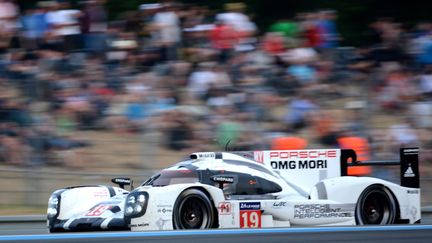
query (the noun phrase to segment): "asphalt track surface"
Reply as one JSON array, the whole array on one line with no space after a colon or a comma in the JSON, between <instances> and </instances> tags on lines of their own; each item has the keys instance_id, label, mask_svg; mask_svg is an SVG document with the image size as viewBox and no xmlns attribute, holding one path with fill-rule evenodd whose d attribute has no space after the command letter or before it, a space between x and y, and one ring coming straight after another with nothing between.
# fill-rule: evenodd
<instances>
[{"instance_id":1,"label":"asphalt track surface","mask_svg":"<svg viewBox=\"0 0 432 243\"><path fill-rule=\"evenodd\" d=\"M288 228L260 229L234 230L212 230L190 231L171 231L149 232L120 232L98 233L78 233L56 234L32 235L18 235L0 236L0 242L125 242L129 243L136 242L156 242L161 243L166 242L189 243L194 241L214 243L237 243L241 242L256 243L291 242L396 242L413 242L417 243L422 242L432 242L432 225L399 225L397 226L375 226L353 227Z\"/></svg>"},{"instance_id":2,"label":"asphalt track surface","mask_svg":"<svg viewBox=\"0 0 432 243\"><path fill-rule=\"evenodd\" d=\"M41 222L40 219L26 221L22 219L20 220L14 220L16 221L10 220L9 222L5 221L6 222L0 222L0 242L2 236L9 235L40 235L48 233L46 222ZM428 226L432 227L432 213L422 213L422 223L415 226ZM432 243L432 238L430 242Z\"/></svg>"}]
</instances>

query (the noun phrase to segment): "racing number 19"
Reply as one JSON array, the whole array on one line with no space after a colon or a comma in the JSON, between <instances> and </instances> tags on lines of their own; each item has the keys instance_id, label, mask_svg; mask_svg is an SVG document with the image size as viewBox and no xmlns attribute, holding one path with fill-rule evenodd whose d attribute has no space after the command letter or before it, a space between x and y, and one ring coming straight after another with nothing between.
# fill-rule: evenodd
<instances>
[{"instance_id":1,"label":"racing number 19","mask_svg":"<svg viewBox=\"0 0 432 243\"><path fill-rule=\"evenodd\" d=\"M240 213L240 227L243 228L261 228L261 211L259 210L241 210Z\"/></svg>"},{"instance_id":2,"label":"racing number 19","mask_svg":"<svg viewBox=\"0 0 432 243\"><path fill-rule=\"evenodd\" d=\"M102 215L105 211L111 208L113 206L107 205L98 205L89 210L87 214L85 215L88 216L98 216Z\"/></svg>"}]
</instances>

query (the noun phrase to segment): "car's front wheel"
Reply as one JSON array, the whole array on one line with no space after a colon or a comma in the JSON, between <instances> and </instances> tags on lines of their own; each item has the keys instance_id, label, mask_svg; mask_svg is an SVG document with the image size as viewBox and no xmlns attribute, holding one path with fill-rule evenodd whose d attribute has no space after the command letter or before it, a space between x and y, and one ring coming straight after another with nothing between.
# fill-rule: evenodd
<instances>
[{"instance_id":1,"label":"car's front wheel","mask_svg":"<svg viewBox=\"0 0 432 243\"><path fill-rule=\"evenodd\" d=\"M365 189L360 196L356 206L356 223L359 225L368 225L373 224L378 225L391 224L395 222L396 216L396 203L390 191L386 188L382 186L378 185L372 185Z\"/></svg>"},{"instance_id":2,"label":"car's front wheel","mask_svg":"<svg viewBox=\"0 0 432 243\"><path fill-rule=\"evenodd\" d=\"M173 223L175 229L205 229L210 228L213 226L215 218L214 209L208 196L203 192L197 189L188 189L181 193L176 202L174 206L173 217Z\"/></svg>"}]
</instances>

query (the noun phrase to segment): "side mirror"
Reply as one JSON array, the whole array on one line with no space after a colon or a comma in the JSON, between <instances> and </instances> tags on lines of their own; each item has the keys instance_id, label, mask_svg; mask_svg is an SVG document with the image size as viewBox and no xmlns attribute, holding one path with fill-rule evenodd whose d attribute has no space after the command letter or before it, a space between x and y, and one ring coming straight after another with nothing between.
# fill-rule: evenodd
<instances>
[{"instance_id":1,"label":"side mirror","mask_svg":"<svg viewBox=\"0 0 432 243\"><path fill-rule=\"evenodd\" d=\"M113 178L111 181L116 184L119 185L120 188L124 189L125 185L131 185L131 190L133 190L133 181L129 178L125 178L120 177L116 178Z\"/></svg>"}]
</instances>

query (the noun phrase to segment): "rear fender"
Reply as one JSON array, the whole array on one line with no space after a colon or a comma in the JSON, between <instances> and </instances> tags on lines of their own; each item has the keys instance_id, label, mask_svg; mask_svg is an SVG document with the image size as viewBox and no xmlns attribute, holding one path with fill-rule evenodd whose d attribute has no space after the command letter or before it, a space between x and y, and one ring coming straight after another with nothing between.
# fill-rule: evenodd
<instances>
[{"instance_id":1,"label":"rear fender","mask_svg":"<svg viewBox=\"0 0 432 243\"><path fill-rule=\"evenodd\" d=\"M358 200L361 194L367 187L375 184L384 186L389 189L396 201L398 206L398 211L399 219L409 220L409 223L413 223L421 218L420 211L420 189L404 187L397 184L376 178L366 177L359 177L343 176L343 177L327 179L320 182L315 185L310 194L310 199L314 200L319 199L326 199L344 203L357 203Z\"/></svg>"}]
</instances>

